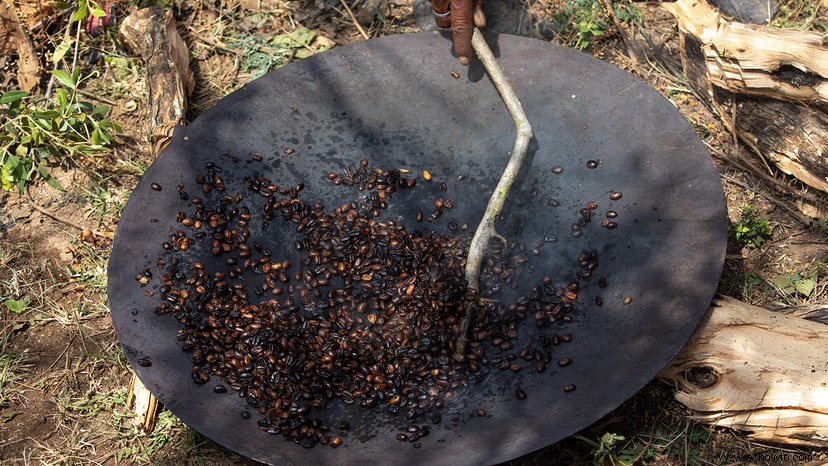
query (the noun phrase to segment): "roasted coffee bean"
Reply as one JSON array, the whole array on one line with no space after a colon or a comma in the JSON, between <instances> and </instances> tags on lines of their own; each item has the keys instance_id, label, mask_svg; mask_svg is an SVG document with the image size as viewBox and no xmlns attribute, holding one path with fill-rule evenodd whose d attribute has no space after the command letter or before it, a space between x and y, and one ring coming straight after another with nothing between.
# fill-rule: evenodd
<instances>
[{"instance_id":1,"label":"roasted coffee bean","mask_svg":"<svg viewBox=\"0 0 828 466\"><path fill-rule=\"evenodd\" d=\"M528 397L527 396L526 392L522 389L521 388L517 388L516 390L515 388L515 397L519 400L524 400Z\"/></svg>"},{"instance_id":2,"label":"roasted coffee bean","mask_svg":"<svg viewBox=\"0 0 828 466\"><path fill-rule=\"evenodd\" d=\"M602 306L603 302L603 300L601 296L596 296L594 300L595 304L599 306Z\"/></svg>"},{"instance_id":3,"label":"roasted coffee bean","mask_svg":"<svg viewBox=\"0 0 828 466\"><path fill-rule=\"evenodd\" d=\"M559 327L569 321L579 289L574 279L560 287L550 274L535 286L523 282L538 264L529 263L529 257L557 239L550 236L531 244L493 244L481 276L482 296L498 296L500 300L485 303L471 324L467 360L462 365L451 358L465 301L477 300L478 293L465 288L464 269L467 236L448 237L424 231L409 231L395 220L380 218L398 188L414 188L415 179L402 177L400 171L376 169L363 159L357 167L317 175L355 193L360 188L359 198L330 208L303 197L304 185L279 186L259 173L247 177L239 193L217 196L215 191L235 192L228 179L226 188L215 163L197 178L213 192L206 199L191 198L190 210L177 215L181 230L171 231L163 246L168 263L186 248L204 247L222 260L194 260L191 266L166 270L158 289L162 297L156 314L172 314L180 323L178 339L193 359L192 380L200 385L217 376L262 417L259 428L283 436L305 447L338 443L314 412L333 403L355 404L394 414L400 412L413 422L404 433L411 444L429 434L421 420L427 414L435 424L441 422L438 410L470 384L481 383L494 367L518 372L527 364L540 373L554 360L549 350L531 346L513 354L522 318L534 316L538 326L556 322ZM297 267L251 238L249 226L257 217L261 225L284 221L292 234L278 239L293 245L300 262ZM584 251L570 277L591 273L598 266L596 251ZM452 200L440 196L429 220L435 220L452 207ZM590 220L591 203L581 214L581 228ZM546 347L562 342L562 336L547 336ZM523 290L519 297L510 299L508 289ZM458 229L456 220L446 223L452 232ZM262 207L255 211L250 194ZM440 182L441 191L447 191L447 183ZM429 197L414 195L414 201ZM554 270L565 273L557 263Z\"/></svg>"},{"instance_id":4,"label":"roasted coffee bean","mask_svg":"<svg viewBox=\"0 0 828 466\"><path fill-rule=\"evenodd\" d=\"M606 212L605 215L608 219L616 218L618 215L616 211L610 210Z\"/></svg>"},{"instance_id":5,"label":"roasted coffee bean","mask_svg":"<svg viewBox=\"0 0 828 466\"><path fill-rule=\"evenodd\" d=\"M594 169L598 167L599 163L595 160L588 160L586 163L586 167L590 169Z\"/></svg>"},{"instance_id":6,"label":"roasted coffee bean","mask_svg":"<svg viewBox=\"0 0 828 466\"><path fill-rule=\"evenodd\" d=\"M162 190L162 186L158 183L155 183L155 182L151 184L151 188L156 191L160 191Z\"/></svg>"},{"instance_id":7,"label":"roasted coffee bean","mask_svg":"<svg viewBox=\"0 0 828 466\"><path fill-rule=\"evenodd\" d=\"M564 170L562 166L556 165L557 166L553 166L551 170L553 174L561 174Z\"/></svg>"},{"instance_id":8,"label":"roasted coffee bean","mask_svg":"<svg viewBox=\"0 0 828 466\"><path fill-rule=\"evenodd\" d=\"M563 386L563 391L568 393L574 391L576 388L577 387L573 384L568 384Z\"/></svg>"},{"instance_id":9,"label":"roasted coffee bean","mask_svg":"<svg viewBox=\"0 0 828 466\"><path fill-rule=\"evenodd\" d=\"M240 414L242 419L250 419L251 417L251 413L247 411L241 411Z\"/></svg>"},{"instance_id":10,"label":"roasted coffee bean","mask_svg":"<svg viewBox=\"0 0 828 466\"><path fill-rule=\"evenodd\" d=\"M227 392L227 388L223 385L217 385L213 388L213 392L216 393L225 393Z\"/></svg>"},{"instance_id":11,"label":"roasted coffee bean","mask_svg":"<svg viewBox=\"0 0 828 466\"><path fill-rule=\"evenodd\" d=\"M622 192L618 191L614 191L609 196L611 200L617 200L621 198L622 196Z\"/></svg>"},{"instance_id":12,"label":"roasted coffee bean","mask_svg":"<svg viewBox=\"0 0 828 466\"><path fill-rule=\"evenodd\" d=\"M486 411L482 409L478 409L475 411L475 415L479 417L485 417L486 415Z\"/></svg>"},{"instance_id":13,"label":"roasted coffee bean","mask_svg":"<svg viewBox=\"0 0 828 466\"><path fill-rule=\"evenodd\" d=\"M570 365L572 362L571 358L567 357L566 357L559 359L557 362L558 366L563 367Z\"/></svg>"},{"instance_id":14,"label":"roasted coffee bean","mask_svg":"<svg viewBox=\"0 0 828 466\"><path fill-rule=\"evenodd\" d=\"M152 363L149 357L142 357L137 360L137 362L140 366L144 367L148 367L152 366Z\"/></svg>"}]
</instances>

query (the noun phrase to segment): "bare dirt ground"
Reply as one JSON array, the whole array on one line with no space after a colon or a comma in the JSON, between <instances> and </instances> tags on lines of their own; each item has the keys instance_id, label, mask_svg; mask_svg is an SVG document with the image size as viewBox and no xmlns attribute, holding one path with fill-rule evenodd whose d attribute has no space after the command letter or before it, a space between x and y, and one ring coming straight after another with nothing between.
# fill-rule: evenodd
<instances>
[{"instance_id":1,"label":"bare dirt ground","mask_svg":"<svg viewBox=\"0 0 828 466\"><path fill-rule=\"evenodd\" d=\"M151 159L145 139L146 85L141 61L125 49L114 27L94 37L82 31L79 61L85 73L98 73L82 87L85 99L113 106L110 118L124 127L113 150L51 168L65 191L36 182L23 194L5 191L0 198L0 413L0 462L8 464L252 464L186 427L170 412L162 410L155 431L147 435L133 426L126 396L131 373L112 328L106 295L106 267L112 238L123 206ZM733 137L682 83L676 29L671 17L656 5L638 4L625 28L645 46L652 61L632 64L611 24L585 2L521 1L488 2L493 27L573 47L586 40L585 51L637 75L672 101L712 149L713 158L722 176L731 221L737 223L745 206L751 206L772 226L772 234L757 248L742 248L732 242L718 291L759 306L828 302L828 227L817 220L807 224L782 206L794 205L755 174L741 170L731 162L738 150L745 158L756 156L734 146ZM360 31L341 2L326 0L232 0L228 2L178 0L162 5L172 9L190 51L196 84L187 115L191 120L231 91L269 70L311 54L371 37L418 31L410 0L383 1L380 12ZM737 432L695 423L672 397L672 388L655 380L633 398L593 426L560 443L515 460L513 464L779 464L763 454L800 452L819 462L828 460L828 451L756 443ZM45 60L69 28L65 17L50 9L48 20L32 34ZM13 55L2 57L4 87L15 88ZM594 16L593 37L579 37L576 23ZM121 19L136 6L124 1L113 5L114 15ZM797 189L806 190L800 183L774 171L773 176ZM745 462L722 459L722 454L742 457Z\"/></svg>"}]
</instances>

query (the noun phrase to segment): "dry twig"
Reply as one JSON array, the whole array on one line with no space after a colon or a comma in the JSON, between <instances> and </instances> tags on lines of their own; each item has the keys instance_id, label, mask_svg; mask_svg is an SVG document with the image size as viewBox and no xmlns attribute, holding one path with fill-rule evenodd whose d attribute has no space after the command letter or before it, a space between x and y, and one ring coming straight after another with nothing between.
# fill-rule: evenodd
<instances>
[{"instance_id":1,"label":"dry twig","mask_svg":"<svg viewBox=\"0 0 828 466\"><path fill-rule=\"evenodd\" d=\"M487 246L492 237L506 241L496 232L494 223L500 213L514 181L526 157L529 143L533 136L533 132L520 102L505 74L479 30L475 28L472 40L472 45L507 107L515 122L517 134L515 144L508 163L488 203L483 217L472 239L466 261L465 274L468 288L476 298L465 302L465 313L460 323L460 332L453 357L459 361L464 360L466 345L468 341L468 329L473 309L476 305L479 283L479 270Z\"/></svg>"},{"instance_id":2,"label":"dry twig","mask_svg":"<svg viewBox=\"0 0 828 466\"><path fill-rule=\"evenodd\" d=\"M350 18L365 40L369 39L368 35L357 20L354 14L350 8L344 0L340 0L340 2L343 6L347 12Z\"/></svg>"}]
</instances>

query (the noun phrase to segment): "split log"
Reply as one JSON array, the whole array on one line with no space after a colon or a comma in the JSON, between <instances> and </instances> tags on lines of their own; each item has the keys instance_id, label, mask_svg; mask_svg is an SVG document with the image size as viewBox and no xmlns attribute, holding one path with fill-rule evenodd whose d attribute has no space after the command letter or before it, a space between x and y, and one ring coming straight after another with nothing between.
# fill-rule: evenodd
<instances>
[{"instance_id":1,"label":"split log","mask_svg":"<svg viewBox=\"0 0 828 466\"><path fill-rule=\"evenodd\" d=\"M823 45L821 33L729 22L704 0L679 0L674 3L665 3L663 7L677 19L680 35L680 50L686 76L691 87L721 118L725 126L756 152L770 160L782 171L821 191L828 192L828 58L828 49Z\"/></svg>"},{"instance_id":2,"label":"split log","mask_svg":"<svg viewBox=\"0 0 828 466\"><path fill-rule=\"evenodd\" d=\"M152 433L155 427L158 412L160 408L157 398L149 391L135 374L133 374L131 380L126 402L127 407L132 407L135 414L133 420L133 424L147 433Z\"/></svg>"},{"instance_id":3,"label":"split log","mask_svg":"<svg viewBox=\"0 0 828 466\"><path fill-rule=\"evenodd\" d=\"M31 91L38 86L40 79L39 61L34 43L27 31L23 26L15 10L13 3L9 0L0 0L0 24L14 42L17 48L18 58L18 69L17 73L18 77L18 85L21 90Z\"/></svg>"},{"instance_id":4,"label":"split log","mask_svg":"<svg viewBox=\"0 0 828 466\"><path fill-rule=\"evenodd\" d=\"M659 373L659 377L677 386L676 399L693 411L692 418L714 425L748 432L748 438L781 443L828 448L828 324L796 317L801 314L816 320L828 316L828 306L790 312L770 311L726 297L716 299L694 334L667 367Z\"/></svg>"},{"instance_id":5,"label":"split log","mask_svg":"<svg viewBox=\"0 0 828 466\"><path fill-rule=\"evenodd\" d=\"M171 139L174 128L184 121L187 105L187 98L194 88L194 76L189 67L189 51L178 31L171 11L156 7L151 7L135 11L123 21L120 31L127 45L142 56L146 66L148 95L147 107L149 143L152 154L155 158Z\"/></svg>"}]
</instances>

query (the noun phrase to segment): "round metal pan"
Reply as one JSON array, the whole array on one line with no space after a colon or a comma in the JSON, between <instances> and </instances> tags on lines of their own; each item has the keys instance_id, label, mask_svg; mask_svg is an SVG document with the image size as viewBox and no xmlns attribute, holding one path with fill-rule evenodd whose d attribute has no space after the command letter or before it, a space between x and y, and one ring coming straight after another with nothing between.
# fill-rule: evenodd
<instances>
[{"instance_id":1,"label":"round metal pan","mask_svg":"<svg viewBox=\"0 0 828 466\"><path fill-rule=\"evenodd\" d=\"M526 276L526 294L542 275L571 278L580 251L596 249L600 265L592 278L583 280L572 323L537 327L530 321L521 331L521 342L563 332L572 333L573 342L554 347L554 357L571 356L573 364L541 373L493 370L481 383L457 392L418 449L393 437L409 421L382 411L335 403L315 413L329 425L348 418L351 431L334 433L345 439L342 446L305 448L259 430L255 418L244 420L239 413L249 407L236 393L213 394L216 380L201 386L190 381L191 359L176 340L177 320L154 314L160 281L155 259L169 255L160 246L179 227L175 213L193 209L175 190L180 183L193 194L199 187L194 179L210 160L221 167L228 195L243 191L243 178L259 173L286 187L303 181L302 199L321 200L329 207L357 197L357 191L334 185L324 175L355 166L364 157L375 167L430 171L434 180L395 194L383 216L413 227L416 210L428 211L435 197L453 198L455 207L440 219L415 226L450 235L449 221L476 226L515 140L514 125L494 87L477 63L463 69L448 52L450 41L438 32L380 38L336 49L281 68L237 90L176 134L173 141L148 169L122 214L109 265L109 295L114 325L125 352L139 377L164 405L194 429L226 447L257 460L274 464L480 464L501 462L549 445L593 423L632 396L669 362L698 324L714 293L723 263L726 239L726 209L719 178L701 142L670 102L633 76L580 52L530 39L501 35L487 36L525 108L536 134L527 163L499 221L500 234L530 246L543 241L539 256L530 255L536 276ZM250 238L277 251L273 255L300 261L292 246L297 237L291 225L273 222L265 228L258 222ZM618 212L617 229L600 228L600 217L583 228L583 236L572 238L571 225L588 201L597 201L599 217L609 208ZM186 272L195 259L218 266L205 239L178 255ZM147 287L140 287L134 277L147 267L156 272ZM242 203L259 212L261 201L249 195ZM528 393L524 401L515 398L516 386ZM608 287L598 287L597 276L606 276ZM257 276L245 276L248 287L255 286ZM587 160L600 161L597 169L586 168ZM623 192L622 199L609 200L612 191ZM578 388L567 394L561 388L569 383Z\"/></svg>"}]
</instances>

